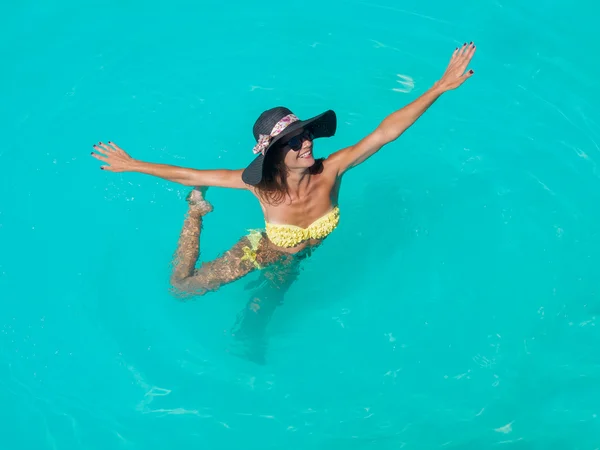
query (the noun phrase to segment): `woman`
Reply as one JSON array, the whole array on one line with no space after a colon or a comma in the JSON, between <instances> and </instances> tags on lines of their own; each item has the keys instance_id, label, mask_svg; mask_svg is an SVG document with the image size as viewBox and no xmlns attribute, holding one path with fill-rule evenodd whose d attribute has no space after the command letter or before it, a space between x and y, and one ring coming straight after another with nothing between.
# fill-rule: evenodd
<instances>
[{"instance_id":1,"label":"woman","mask_svg":"<svg viewBox=\"0 0 600 450\"><path fill-rule=\"evenodd\" d=\"M143 162L134 159L113 143L95 145L95 158L106 163L101 169L116 172L140 172L189 186L201 187L193 190L188 197L189 209L178 243L172 277L172 285L181 292L190 295L201 295L238 279L257 269L273 267L276 262L279 269L264 272L266 277L285 290L296 271L296 262L305 256L336 228L339 220L338 193L342 177L350 169L362 163L387 144L395 140L421 116L441 94L458 87L474 73L466 69L475 52L475 45L466 43L455 50L444 74L427 92L405 107L388 116L373 132L356 144L336 152L324 159L315 159L313 155L314 139L334 136L336 129L336 115L332 110L302 122L287 108L279 107L266 111L259 117L254 126L255 147L254 152L257 156L245 170L198 170ZM205 189L210 186L250 190L258 199L263 211L266 223L264 232L255 231L244 237L221 257L195 268L199 254L199 240L204 216L212 211L212 206L204 199ZM260 307L260 300L251 304L251 309Z\"/></svg>"}]
</instances>

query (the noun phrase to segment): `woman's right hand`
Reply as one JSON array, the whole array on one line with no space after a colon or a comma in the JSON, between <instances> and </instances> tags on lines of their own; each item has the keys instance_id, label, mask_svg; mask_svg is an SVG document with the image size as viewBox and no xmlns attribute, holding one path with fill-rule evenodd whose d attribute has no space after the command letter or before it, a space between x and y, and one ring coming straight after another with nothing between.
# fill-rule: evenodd
<instances>
[{"instance_id":1,"label":"woman's right hand","mask_svg":"<svg viewBox=\"0 0 600 450\"><path fill-rule=\"evenodd\" d=\"M473 70L466 71L467 67L474 55L475 51L475 45L471 41L467 46L466 42L461 48L456 48L452 56L449 64L445 72L441 78L436 84L443 92L455 89L462 85L464 82L474 74Z\"/></svg>"},{"instance_id":2,"label":"woman's right hand","mask_svg":"<svg viewBox=\"0 0 600 450\"><path fill-rule=\"evenodd\" d=\"M109 141L107 145L101 142L93 146L98 153L92 152L92 156L97 159L108 164L100 167L103 170L115 172L121 172L132 171L137 161L130 156L123 150L115 144Z\"/></svg>"}]
</instances>

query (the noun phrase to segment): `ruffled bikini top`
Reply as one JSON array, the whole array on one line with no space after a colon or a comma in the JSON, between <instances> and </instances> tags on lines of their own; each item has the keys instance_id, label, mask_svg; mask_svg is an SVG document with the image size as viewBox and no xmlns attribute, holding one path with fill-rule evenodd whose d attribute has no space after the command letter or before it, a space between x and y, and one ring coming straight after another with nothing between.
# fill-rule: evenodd
<instances>
[{"instance_id":1,"label":"ruffled bikini top","mask_svg":"<svg viewBox=\"0 0 600 450\"><path fill-rule=\"evenodd\" d=\"M337 226L339 222L339 215L340 213L338 205L329 212L315 221L306 228L293 225L276 224L266 223L266 233L270 241L277 246L287 248L294 247L307 240L312 239L323 239L333 231Z\"/></svg>"}]
</instances>

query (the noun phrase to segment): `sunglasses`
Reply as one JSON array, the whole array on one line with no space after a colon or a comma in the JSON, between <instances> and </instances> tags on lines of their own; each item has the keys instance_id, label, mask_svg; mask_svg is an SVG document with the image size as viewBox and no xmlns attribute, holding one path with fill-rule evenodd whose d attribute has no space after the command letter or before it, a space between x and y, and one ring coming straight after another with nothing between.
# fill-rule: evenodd
<instances>
[{"instance_id":1,"label":"sunglasses","mask_svg":"<svg viewBox=\"0 0 600 450\"><path fill-rule=\"evenodd\" d=\"M297 151L301 149L304 141L305 140L313 141L314 137L313 132L306 130L301 134L291 138L285 145L294 151Z\"/></svg>"}]
</instances>

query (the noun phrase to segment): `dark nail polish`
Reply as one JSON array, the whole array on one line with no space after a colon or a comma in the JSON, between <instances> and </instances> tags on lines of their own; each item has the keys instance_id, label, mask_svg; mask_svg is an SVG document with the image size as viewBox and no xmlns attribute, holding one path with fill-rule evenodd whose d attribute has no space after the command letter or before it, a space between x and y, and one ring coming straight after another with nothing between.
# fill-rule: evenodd
<instances>
[{"instance_id":1,"label":"dark nail polish","mask_svg":"<svg viewBox=\"0 0 600 450\"><path fill-rule=\"evenodd\" d=\"M463 47L467 45L465 42L463 45Z\"/></svg>"},{"instance_id":2,"label":"dark nail polish","mask_svg":"<svg viewBox=\"0 0 600 450\"><path fill-rule=\"evenodd\" d=\"M112 144L112 142L110 141L107 142L110 144Z\"/></svg>"},{"instance_id":3,"label":"dark nail polish","mask_svg":"<svg viewBox=\"0 0 600 450\"><path fill-rule=\"evenodd\" d=\"M92 155L95 153L91 152L91 156Z\"/></svg>"},{"instance_id":4,"label":"dark nail polish","mask_svg":"<svg viewBox=\"0 0 600 450\"><path fill-rule=\"evenodd\" d=\"M100 170L104 170L104 168L102 167L100 167Z\"/></svg>"},{"instance_id":5,"label":"dark nail polish","mask_svg":"<svg viewBox=\"0 0 600 450\"><path fill-rule=\"evenodd\" d=\"M475 72L472 70L470 70L469 73L472 74Z\"/></svg>"},{"instance_id":6,"label":"dark nail polish","mask_svg":"<svg viewBox=\"0 0 600 450\"><path fill-rule=\"evenodd\" d=\"M470 44L471 45L474 43L471 41Z\"/></svg>"}]
</instances>

